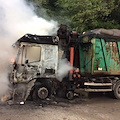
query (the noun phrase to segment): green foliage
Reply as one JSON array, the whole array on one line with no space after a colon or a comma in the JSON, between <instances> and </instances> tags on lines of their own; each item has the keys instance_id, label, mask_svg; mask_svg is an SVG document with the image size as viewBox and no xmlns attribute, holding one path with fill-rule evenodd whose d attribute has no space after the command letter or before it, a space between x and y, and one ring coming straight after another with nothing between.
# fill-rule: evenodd
<instances>
[{"instance_id":1,"label":"green foliage","mask_svg":"<svg viewBox=\"0 0 120 120\"><path fill-rule=\"evenodd\" d=\"M120 0L28 0L26 1L31 1L36 4L35 5L37 9L36 10L37 14L41 16L41 15L47 19L49 19L51 18L58 21L61 24L66 24L72 28L73 30L77 30L79 32L87 31L92 29L101 28L105 28L109 29L116 28L120 29L120 20L119 22L120 14ZM48 14L50 16L45 16L44 12Z\"/></svg>"},{"instance_id":2,"label":"green foliage","mask_svg":"<svg viewBox=\"0 0 120 120\"><path fill-rule=\"evenodd\" d=\"M114 24L116 24L118 23L113 20L110 20L110 17L109 17L114 9L116 8L116 6L114 2L114 0L84 0L75 0L77 1L71 0L59 0L57 3L57 5L61 5L61 7L63 7L64 12L72 22L70 22L70 26L74 29L80 32L86 31L92 29L104 27L102 28L114 28ZM65 8L66 10L66 11L64 10Z\"/></svg>"}]
</instances>

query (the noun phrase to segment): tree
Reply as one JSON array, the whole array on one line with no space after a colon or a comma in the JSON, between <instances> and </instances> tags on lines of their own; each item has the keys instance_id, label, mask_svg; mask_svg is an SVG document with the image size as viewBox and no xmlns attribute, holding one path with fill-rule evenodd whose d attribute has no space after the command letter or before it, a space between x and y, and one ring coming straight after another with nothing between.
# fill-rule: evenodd
<instances>
[{"instance_id":1,"label":"tree","mask_svg":"<svg viewBox=\"0 0 120 120\"><path fill-rule=\"evenodd\" d=\"M116 28L120 29L120 20L119 22L120 14L120 4L119 0L40 0L29 0L27 1L31 1L35 4L36 8L36 13L40 16L45 17L43 18L49 19L51 18L58 21L60 23L65 24L71 27L71 29L76 30L79 32L87 31L92 29L101 28L105 28L109 29L112 28ZM47 17L46 15L47 12Z\"/></svg>"},{"instance_id":2,"label":"tree","mask_svg":"<svg viewBox=\"0 0 120 120\"><path fill-rule=\"evenodd\" d=\"M102 28L120 28L120 26L117 21L110 17L112 13L118 6L116 5L114 0L82 0L75 0L77 1L71 0L59 0L58 2L57 0L57 5L60 5L63 9L65 11L61 11L66 15L67 15L70 20L70 26L74 29L80 32L86 31L92 29L104 27Z\"/></svg>"}]
</instances>

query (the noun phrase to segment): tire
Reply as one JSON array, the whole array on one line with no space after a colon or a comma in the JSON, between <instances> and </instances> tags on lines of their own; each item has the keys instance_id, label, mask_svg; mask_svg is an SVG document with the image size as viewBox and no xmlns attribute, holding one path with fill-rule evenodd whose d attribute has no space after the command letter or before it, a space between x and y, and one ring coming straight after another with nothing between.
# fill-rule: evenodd
<instances>
[{"instance_id":1,"label":"tire","mask_svg":"<svg viewBox=\"0 0 120 120\"><path fill-rule=\"evenodd\" d=\"M114 88L114 94L115 98L120 99L120 81L117 81Z\"/></svg>"},{"instance_id":2,"label":"tire","mask_svg":"<svg viewBox=\"0 0 120 120\"><path fill-rule=\"evenodd\" d=\"M37 92L39 98L43 100L47 98L49 93L48 89L45 87L40 87Z\"/></svg>"},{"instance_id":3,"label":"tire","mask_svg":"<svg viewBox=\"0 0 120 120\"><path fill-rule=\"evenodd\" d=\"M39 86L36 86L33 91L32 93L32 97L33 101L41 99L42 100L46 99L49 95L50 93L48 88L43 85Z\"/></svg>"},{"instance_id":4,"label":"tire","mask_svg":"<svg viewBox=\"0 0 120 120\"><path fill-rule=\"evenodd\" d=\"M72 100L74 97L74 92L72 91L68 91L66 94L67 99Z\"/></svg>"}]
</instances>

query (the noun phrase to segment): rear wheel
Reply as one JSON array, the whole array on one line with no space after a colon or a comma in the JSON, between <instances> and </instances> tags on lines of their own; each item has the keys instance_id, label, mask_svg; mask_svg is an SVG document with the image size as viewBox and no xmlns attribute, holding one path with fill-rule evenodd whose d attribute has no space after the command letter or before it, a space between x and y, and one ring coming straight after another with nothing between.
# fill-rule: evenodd
<instances>
[{"instance_id":1,"label":"rear wheel","mask_svg":"<svg viewBox=\"0 0 120 120\"><path fill-rule=\"evenodd\" d=\"M114 89L114 94L115 98L120 99L120 81L119 81L117 82L116 83Z\"/></svg>"}]
</instances>

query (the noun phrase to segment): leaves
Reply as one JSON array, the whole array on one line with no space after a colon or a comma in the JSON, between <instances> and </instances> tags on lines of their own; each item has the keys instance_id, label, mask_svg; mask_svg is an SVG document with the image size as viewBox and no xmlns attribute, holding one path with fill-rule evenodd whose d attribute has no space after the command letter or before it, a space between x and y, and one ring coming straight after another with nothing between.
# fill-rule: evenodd
<instances>
[{"instance_id":1,"label":"leaves","mask_svg":"<svg viewBox=\"0 0 120 120\"><path fill-rule=\"evenodd\" d=\"M50 16L45 18L50 19L50 17L55 20L56 20L61 24L66 24L72 28L73 30L77 30L79 32L87 31L92 29L101 28L108 28L108 29L112 28L116 28L120 29L120 19L119 21L120 15L120 0L27 0L33 2L39 6L43 6L45 8L46 12L46 13ZM37 10L37 11L40 16L41 12L40 7L38 7ZM45 17L44 14L43 16Z\"/></svg>"}]
</instances>

